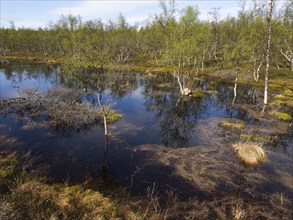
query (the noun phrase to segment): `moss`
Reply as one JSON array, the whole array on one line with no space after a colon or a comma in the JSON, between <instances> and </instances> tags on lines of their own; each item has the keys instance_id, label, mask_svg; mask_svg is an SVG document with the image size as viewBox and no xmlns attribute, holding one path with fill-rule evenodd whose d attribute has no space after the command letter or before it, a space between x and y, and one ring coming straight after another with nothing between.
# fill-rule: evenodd
<instances>
[{"instance_id":1,"label":"moss","mask_svg":"<svg viewBox=\"0 0 293 220\"><path fill-rule=\"evenodd\" d=\"M273 111L273 112L270 113L271 116L277 119L284 121L291 121L292 119L292 117L288 114L286 113Z\"/></svg>"},{"instance_id":2,"label":"moss","mask_svg":"<svg viewBox=\"0 0 293 220\"><path fill-rule=\"evenodd\" d=\"M257 86L258 87L263 86L263 85L260 81L256 82L255 81L247 83L253 86Z\"/></svg>"},{"instance_id":3,"label":"moss","mask_svg":"<svg viewBox=\"0 0 293 220\"><path fill-rule=\"evenodd\" d=\"M209 81L209 85L214 86L215 86L216 82L214 81Z\"/></svg>"},{"instance_id":4,"label":"moss","mask_svg":"<svg viewBox=\"0 0 293 220\"><path fill-rule=\"evenodd\" d=\"M236 123L232 122L223 121L220 123L220 127L221 126L229 128L237 129L241 130L245 128L245 127L244 123L240 123L234 122Z\"/></svg>"},{"instance_id":5,"label":"moss","mask_svg":"<svg viewBox=\"0 0 293 220\"><path fill-rule=\"evenodd\" d=\"M11 175L14 171L16 166L17 166L18 162L14 154L12 154L5 157L4 158L1 154L0 157L0 179L3 178L5 178Z\"/></svg>"},{"instance_id":6,"label":"moss","mask_svg":"<svg viewBox=\"0 0 293 220\"><path fill-rule=\"evenodd\" d=\"M106 116L108 117L106 117L108 122L113 123L119 121L121 119L122 119L123 116L120 114L118 114L113 111L112 111Z\"/></svg>"},{"instance_id":7,"label":"moss","mask_svg":"<svg viewBox=\"0 0 293 220\"><path fill-rule=\"evenodd\" d=\"M53 56L48 58L48 57L41 56L37 55L32 56L24 55L10 55L6 56L0 56L8 60L17 60L32 61L40 63L46 63L50 64L61 63L65 60L64 59L63 57L53 57Z\"/></svg>"},{"instance_id":8,"label":"moss","mask_svg":"<svg viewBox=\"0 0 293 220\"><path fill-rule=\"evenodd\" d=\"M219 92L217 90L209 89L211 90L207 90L206 93L210 94L214 94Z\"/></svg>"},{"instance_id":9,"label":"moss","mask_svg":"<svg viewBox=\"0 0 293 220\"><path fill-rule=\"evenodd\" d=\"M204 96L204 94L200 91L196 91L192 93L192 97L200 98Z\"/></svg>"},{"instance_id":10,"label":"moss","mask_svg":"<svg viewBox=\"0 0 293 220\"><path fill-rule=\"evenodd\" d=\"M291 97L291 94L283 92L285 93L281 94L278 94L274 96L275 99L290 100L292 100L293 102L293 94Z\"/></svg>"},{"instance_id":11,"label":"moss","mask_svg":"<svg viewBox=\"0 0 293 220\"><path fill-rule=\"evenodd\" d=\"M234 83L235 81L234 80L226 79L219 79L218 81L222 83Z\"/></svg>"},{"instance_id":12,"label":"moss","mask_svg":"<svg viewBox=\"0 0 293 220\"><path fill-rule=\"evenodd\" d=\"M290 89L286 89L283 93L275 95L274 97L274 101L269 104L275 106L281 105L285 105L291 107L293 107L293 93Z\"/></svg>"},{"instance_id":13,"label":"moss","mask_svg":"<svg viewBox=\"0 0 293 220\"><path fill-rule=\"evenodd\" d=\"M261 137L256 135L242 134L241 133L240 138L248 141L258 142L265 143L271 143L271 140L267 139L269 138Z\"/></svg>"},{"instance_id":14,"label":"moss","mask_svg":"<svg viewBox=\"0 0 293 220\"><path fill-rule=\"evenodd\" d=\"M284 92L284 94L288 96L293 97L293 93L292 89L286 89Z\"/></svg>"},{"instance_id":15,"label":"moss","mask_svg":"<svg viewBox=\"0 0 293 220\"><path fill-rule=\"evenodd\" d=\"M278 84L269 84L268 87L270 90L282 90L284 87L282 85Z\"/></svg>"},{"instance_id":16,"label":"moss","mask_svg":"<svg viewBox=\"0 0 293 220\"><path fill-rule=\"evenodd\" d=\"M287 97L282 94L278 94L274 96L274 99L285 99Z\"/></svg>"},{"instance_id":17,"label":"moss","mask_svg":"<svg viewBox=\"0 0 293 220\"><path fill-rule=\"evenodd\" d=\"M173 85L169 83L162 83L158 85L157 86L157 87L165 89L168 89L173 87Z\"/></svg>"},{"instance_id":18,"label":"moss","mask_svg":"<svg viewBox=\"0 0 293 220\"><path fill-rule=\"evenodd\" d=\"M293 107L293 100L289 100L275 99L274 101L270 103L270 105L277 106L281 105L285 105L289 107Z\"/></svg>"}]
</instances>

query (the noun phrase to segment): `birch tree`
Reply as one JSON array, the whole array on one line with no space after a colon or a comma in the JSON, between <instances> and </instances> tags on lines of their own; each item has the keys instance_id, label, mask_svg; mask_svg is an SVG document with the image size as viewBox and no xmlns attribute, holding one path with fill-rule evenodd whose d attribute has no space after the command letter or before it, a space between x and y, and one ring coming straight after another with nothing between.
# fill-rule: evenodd
<instances>
[{"instance_id":1,"label":"birch tree","mask_svg":"<svg viewBox=\"0 0 293 220\"><path fill-rule=\"evenodd\" d=\"M267 20L268 20L268 36L267 40L266 57L266 63L265 80L264 97L264 105L267 105L268 103L268 84L269 76L270 58L270 53L271 41L272 23L272 19L274 4L274 0L270 0L269 7L269 12Z\"/></svg>"}]
</instances>

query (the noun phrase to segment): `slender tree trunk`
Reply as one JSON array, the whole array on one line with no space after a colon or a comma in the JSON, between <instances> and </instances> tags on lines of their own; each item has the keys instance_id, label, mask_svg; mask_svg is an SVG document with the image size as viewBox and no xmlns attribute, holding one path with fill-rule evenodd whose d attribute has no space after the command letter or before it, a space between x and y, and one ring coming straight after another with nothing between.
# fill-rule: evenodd
<instances>
[{"instance_id":1,"label":"slender tree trunk","mask_svg":"<svg viewBox=\"0 0 293 220\"><path fill-rule=\"evenodd\" d=\"M156 63L157 66L158 64L157 52L155 50L154 55Z\"/></svg>"},{"instance_id":2,"label":"slender tree trunk","mask_svg":"<svg viewBox=\"0 0 293 220\"><path fill-rule=\"evenodd\" d=\"M180 89L180 93L183 94L184 94L184 92L182 84L181 85L179 74L177 74L176 77L177 78Z\"/></svg>"},{"instance_id":3,"label":"slender tree trunk","mask_svg":"<svg viewBox=\"0 0 293 220\"><path fill-rule=\"evenodd\" d=\"M204 71L204 67L205 55L206 50L203 51L202 62L201 71L203 72Z\"/></svg>"},{"instance_id":4,"label":"slender tree trunk","mask_svg":"<svg viewBox=\"0 0 293 220\"><path fill-rule=\"evenodd\" d=\"M257 89L253 88L252 93L252 97L253 103L256 103L256 90Z\"/></svg>"},{"instance_id":5,"label":"slender tree trunk","mask_svg":"<svg viewBox=\"0 0 293 220\"><path fill-rule=\"evenodd\" d=\"M104 135L107 136L109 135L108 130L107 122L106 111L104 107L104 106L101 101L102 97L101 93L99 93L98 96L98 103L102 110L103 115L104 127Z\"/></svg>"},{"instance_id":6,"label":"slender tree trunk","mask_svg":"<svg viewBox=\"0 0 293 220\"><path fill-rule=\"evenodd\" d=\"M234 87L234 97L232 103L232 107L234 107L234 104L237 97L237 87L238 77L237 79L238 73L236 73L236 75Z\"/></svg>"},{"instance_id":7,"label":"slender tree trunk","mask_svg":"<svg viewBox=\"0 0 293 220\"><path fill-rule=\"evenodd\" d=\"M193 64L193 68L195 68L197 64L197 61L195 56Z\"/></svg>"},{"instance_id":8,"label":"slender tree trunk","mask_svg":"<svg viewBox=\"0 0 293 220\"><path fill-rule=\"evenodd\" d=\"M105 135L104 140L104 153L101 166L101 174L104 179L107 177L107 168L108 152L109 146L108 141L109 137L108 139L108 135Z\"/></svg>"},{"instance_id":9,"label":"slender tree trunk","mask_svg":"<svg viewBox=\"0 0 293 220\"><path fill-rule=\"evenodd\" d=\"M263 57L262 57L258 67L256 67L256 64L257 60L255 60L254 65L254 79L257 83L259 79L259 72L263 62Z\"/></svg>"},{"instance_id":10,"label":"slender tree trunk","mask_svg":"<svg viewBox=\"0 0 293 220\"><path fill-rule=\"evenodd\" d=\"M290 48L289 48L287 52L286 53L281 50L280 51L283 56L291 63L291 71L293 71L293 53Z\"/></svg>"},{"instance_id":11,"label":"slender tree trunk","mask_svg":"<svg viewBox=\"0 0 293 220\"><path fill-rule=\"evenodd\" d=\"M270 0L270 5L268 19L269 24L268 35L267 43L266 56L266 65L265 80L264 97L264 105L267 105L268 101L268 85L269 75L270 57L270 51L271 41L272 17L273 10L274 4L274 0Z\"/></svg>"}]
</instances>

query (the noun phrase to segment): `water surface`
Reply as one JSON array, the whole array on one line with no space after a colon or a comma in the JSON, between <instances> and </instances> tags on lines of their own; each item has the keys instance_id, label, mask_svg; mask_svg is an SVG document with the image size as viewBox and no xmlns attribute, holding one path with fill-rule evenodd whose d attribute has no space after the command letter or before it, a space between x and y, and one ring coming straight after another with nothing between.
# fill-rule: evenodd
<instances>
[{"instance_id":1,"label":"water surface","mask_svg":"<svg viewBox=\"0 0 293 220\"><path fill-rule=\"evenodd\" d=\"M195 196L205 199L211 199L215 196L239 190L244 191L252 187L258 193L283 193L291 198L293 193L292 176L292 133L283 134L280 142L274 146L265 145L270 159L267 163L257 168L245 168L237 159L231 147L233 143L239 141L239 134L219 126L220 121L228 119L245 121L248 130L257 127L273 126L270 121L258 119L237 104L260 106L262 97L262 88L257 88L247 85L238 85L238 96L232 106L234 83L219 82L214 79L203 78L199 79L195 77L189 81L191 88L205 90L204 96L200 98L180 96L176 80L170 74L158 74L122 73L115 73L105 73L104 89L102 101L123 115L122 119L110 127L111 136L109 142L109 146L105 148L103 132L103 127L97 124L80 131L61 129L54 129L50 127L25 128L29 121L17 115L0 115L0 132L8 138L16 138L15 144L11 145L0 143L1 148L10 152L24 153L30 150L37 158L36 167L49 177L51 182L59 182L68 181L72 184L80 183L89 178L101 177L124 188L135 195L145 194L146 188L155 183L160 191L168 189L176 191L183 200ZM84 92L83 102L88 102L97 105L97 93L83 83L60 73L60 68L52 66L26 65L4 65L0 71L0 99L6 99L18 97L25 88L36 88L44 92L50 88L65 87L78 89ZM219 91L216 93L208 94L211 89ZM260 129L259 134L267 134Z\"/></svg>"}]
</instances>

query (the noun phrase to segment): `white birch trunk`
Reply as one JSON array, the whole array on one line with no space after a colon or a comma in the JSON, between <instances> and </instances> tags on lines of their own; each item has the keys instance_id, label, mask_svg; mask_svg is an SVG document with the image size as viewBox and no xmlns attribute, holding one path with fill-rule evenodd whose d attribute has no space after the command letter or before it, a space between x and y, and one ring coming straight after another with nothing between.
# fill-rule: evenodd
<instances>
[{"instance_id":1,"label":"white birch trunk","mask_svg":"<svg viewBox=\"0 0 293 220\"><path fill-rule=\"evenodd\" d=\"M268 86L269 74L270 58L270 54L271 38L272 20L272 16L274 4L274 0L270 0L270 4L268 20L269 24L268 35L267 45L266 54L266 67L265 80L264 97L264 105L267 105L268 103Z\"/></svg>"},{"instance_id":2,"label":"white birch trunk","mask_svg":"<svg viewBox=\"0 0 293 220\"><path fill-rule=\"evenodd\" d=\"M109 135L108 131L107 120L106 111L103 104L101 102L101 97L102 99L100 92L98 95L98 103L102 110L103 115L104 129L104 135L107 136Z\"/></svg>"}]
</instances>

